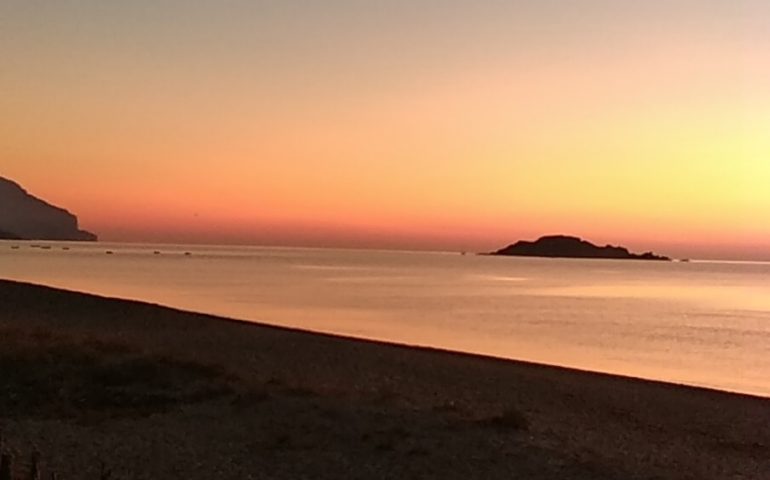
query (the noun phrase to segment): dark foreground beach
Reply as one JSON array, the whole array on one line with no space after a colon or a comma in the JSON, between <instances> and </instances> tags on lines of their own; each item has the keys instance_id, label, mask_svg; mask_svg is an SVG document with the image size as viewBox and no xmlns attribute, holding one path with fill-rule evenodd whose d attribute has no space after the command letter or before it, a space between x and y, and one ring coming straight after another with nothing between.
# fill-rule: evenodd
<instances>
[{"instance_id":1,"label":"dark foreground beach","mask_svg":"<svg viewBox=\"0 0 770 480\"><path fill-rule=\"evenodd\" d=\"M770 399L754 397L476 356L368 342L233 321L134 302L110 299L0 280L0 425L6 450L15 453L15 467L23 467L31 450L41 452L43 472L58 471L60 479L98 478L101 463L112 469L112 479L412 479L770 479Z\"/></svg>"}]
</instances>

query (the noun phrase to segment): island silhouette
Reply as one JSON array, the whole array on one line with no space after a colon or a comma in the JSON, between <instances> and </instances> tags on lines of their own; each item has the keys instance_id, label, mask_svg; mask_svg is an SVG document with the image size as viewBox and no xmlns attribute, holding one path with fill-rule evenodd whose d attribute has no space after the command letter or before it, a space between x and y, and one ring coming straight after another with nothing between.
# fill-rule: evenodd
<instances>
[{"instance_id":1,"label":"island silhouette","mask_svg":"<svg viewBox=\"0 0 770 480\"><path fill-rule=\"evenodd\" d=\"M492 255L561 258L581 258L614 259L671 261L669 257L656 255L652 252L637 254L630 252L626 247L608 245L599 246L575 236L561 235L551 235L541 237L534 242L522 240L494 252L488 253Z\"/></svg>"},{"instance_id":2,"label":"island silhouette","mask_svg":"<svg viewBox=\"0 0 770 480\"><path fill-rule=\"evenodd\" d=\"M52 205L45 201L30 194L17 183L6 178L0 176L0 239L17 240L50 240L73 241L97 241L97 235L79 228L77 217L65 209Z\"/></svg>"}]
</instances>

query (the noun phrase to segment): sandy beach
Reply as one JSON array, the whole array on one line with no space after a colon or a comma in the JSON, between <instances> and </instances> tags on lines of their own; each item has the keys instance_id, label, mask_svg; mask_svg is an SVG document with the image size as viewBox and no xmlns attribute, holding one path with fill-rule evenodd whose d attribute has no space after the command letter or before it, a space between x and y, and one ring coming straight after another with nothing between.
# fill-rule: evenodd
<instances>
[{"instance_id":1,"label":"sandy beach","mask_svg":"<svg viewBox=\"0 0 770 480\"><path fill-rule=\"evenodd\" d=\"M456 478L591 479L770 479L770 399L471 355L348 339L224 319L129 301L105 298L0 280L0 423L5 449L14 453L19 468L34 448L41 453L43 472L57 471L61 478L97 478L101 463L112 469L114 479Z\"/></svg>"}]
</instances>

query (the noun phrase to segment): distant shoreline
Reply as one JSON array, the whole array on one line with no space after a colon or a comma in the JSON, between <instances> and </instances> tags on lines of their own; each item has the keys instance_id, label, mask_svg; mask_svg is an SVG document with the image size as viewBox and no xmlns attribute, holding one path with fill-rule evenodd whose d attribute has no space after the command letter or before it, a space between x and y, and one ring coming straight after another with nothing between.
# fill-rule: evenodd
<instances>
[{"instance_id":1,"label":"distant shoreline","mask_svg":"<svg viewBox=\"0 0 770 480\"><path fill-rule=\"evenodd\" d=\"M47 240L39 242L62 243L71 243L85 245L118 245L133 246L188 247L192 249L212 247L225 248L264 249L327 250L341 251L364 252L369 251L378 252L409 253L447 255L459 255L464 252L469 256L492 256L494 252L478 252L443 249L376 248L364 247L340 246L298 245L284 245L249 243L207 243L183 242L123 241L99 239L95 241L73 241ZM689 257L691 263L736 263L759 264L770 264L770 259L715 258L701 257ZM28 243L33 241L24 240L0 239L0 244L10 244L14 242ZM531 257L535 258L565 258L563 257Z\"/></svg>"}]
</instances>

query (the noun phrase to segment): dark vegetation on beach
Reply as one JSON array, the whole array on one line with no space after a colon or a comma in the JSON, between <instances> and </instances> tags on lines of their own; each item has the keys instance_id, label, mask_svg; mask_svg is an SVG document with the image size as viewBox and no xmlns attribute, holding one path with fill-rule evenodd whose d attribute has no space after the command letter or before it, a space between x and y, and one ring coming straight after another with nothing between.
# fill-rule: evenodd
<instances>
[{"instance_id":1,"label":"dark vegetation on beach","mask_svg":"<svg viewBox=\"0 0 770 480\"><path fill-rule=\"evenodd\" d=\"M62 480L62 478L56 471L51 471L44 475L41 468L41 457L39 452L35 450L29 455L29 462L17 461L13 453L4 449L4 445L2 439L2 432L0 432L0 480L40 480L46 478L50 478L50 480ZM94 480L112 480L112 472L103 462L100 466L98 476L94 477Z\"/></svg>"},{"instance_id":2,"label":"dark vegetation on beach","mask_svg":"<svg viewBox=\"0 0 770 480\"><path fill-rule=\"evenodd\" d=\"M85 428L106 424L114 420L140 419L171 412L185 405L215 403L217 407L237 416L269 411L276 412L254 436L257 448L274 452L308 452L327 441L337 422L354 422L358 420L321 392L310 387L288 384L275 376L255 385L230 374L223 368L149 353L115 341L104 341L93 335L61 335L38 329L11 328L3 325L0 329L0 420L71 422ZM412 427L395 423L380 413L377 423L360 430L355 426L348 432L338 432L331 437L343 443L363 442L379 453L403 451L406 456L429 457L433 449L421 443L420 436ZM33 441L32 454L25 457L22 451L3 451L3 466L8 476L0 475L0 480L40 479L43 471L53 479L74 478L113 479L112 470L101 460L93 462L89 473L66 476L56 474L54 465L46 465ZM527 420L514 407L488 417L475 418L451 405L430 410L450 420L441 428L477 428L504 432L527 431ZM372 414L396 399L397 393L377 391L370 397ZM123 471L121 478L134 478L136 473Z\"/></svg>"},{"instance_id":3,"label":"dark vegetation on beach","mask_svg":"<svg viewBox=\"0 0 770 480\"><path fill-rule=\"evenodd\" d=\"M3 325L0 332L0 420L14 419L65 420L87 425L115 418L143 417L168 411L181 404L210 400L232 393L231 379L219 368L144 353L121 343L103 341L88 335L75 336L59 334L39 329L11 328ZM23 462L24 454L4 450L0 430L0 480L37 480L41 478L43 460L35 448L29 456L29 462ZM112 471L100 461L97 476L81 476L69 478L96 478L103 480L112 479ZM56 473L52 465L44 478L59 479L66 478Z\"/></svg>"},{"instance_id":4,"label":"dark vegetation on beach","mask_svg":"<svg viewBox=\"0 0 770 480\"><path fill-rule=\"evenodd\" d=\"M0 280L0 428L6 436L6 452L13 452L22 479L32 451L40 453L38 469L46 478L55 470L61 479L99 479L105 464L115 480L163 478L208 479L379 478L526 479L770 479L770 400L474 356L394 346L236 322L133 302L106 299Z\"/></svg>"},{"instance_id":5,"label":"dark vegetation on beach","mask_svg":"<svg viewBox=\"0 0 770 480\"><path fill-rule=\"evenodd\" d=\"M215 398L230 392L229 379L221 368L179 361L166 357L145 353L119 343L102 341L97 338L68 336L40 330L15 329L6 327L0 329L2 344L0 355L0 410L6 418L30 417L45 418L64 418L95 421L102 417L146 415L167 410L178 404Z\"/></svg>"}]
</instances>

